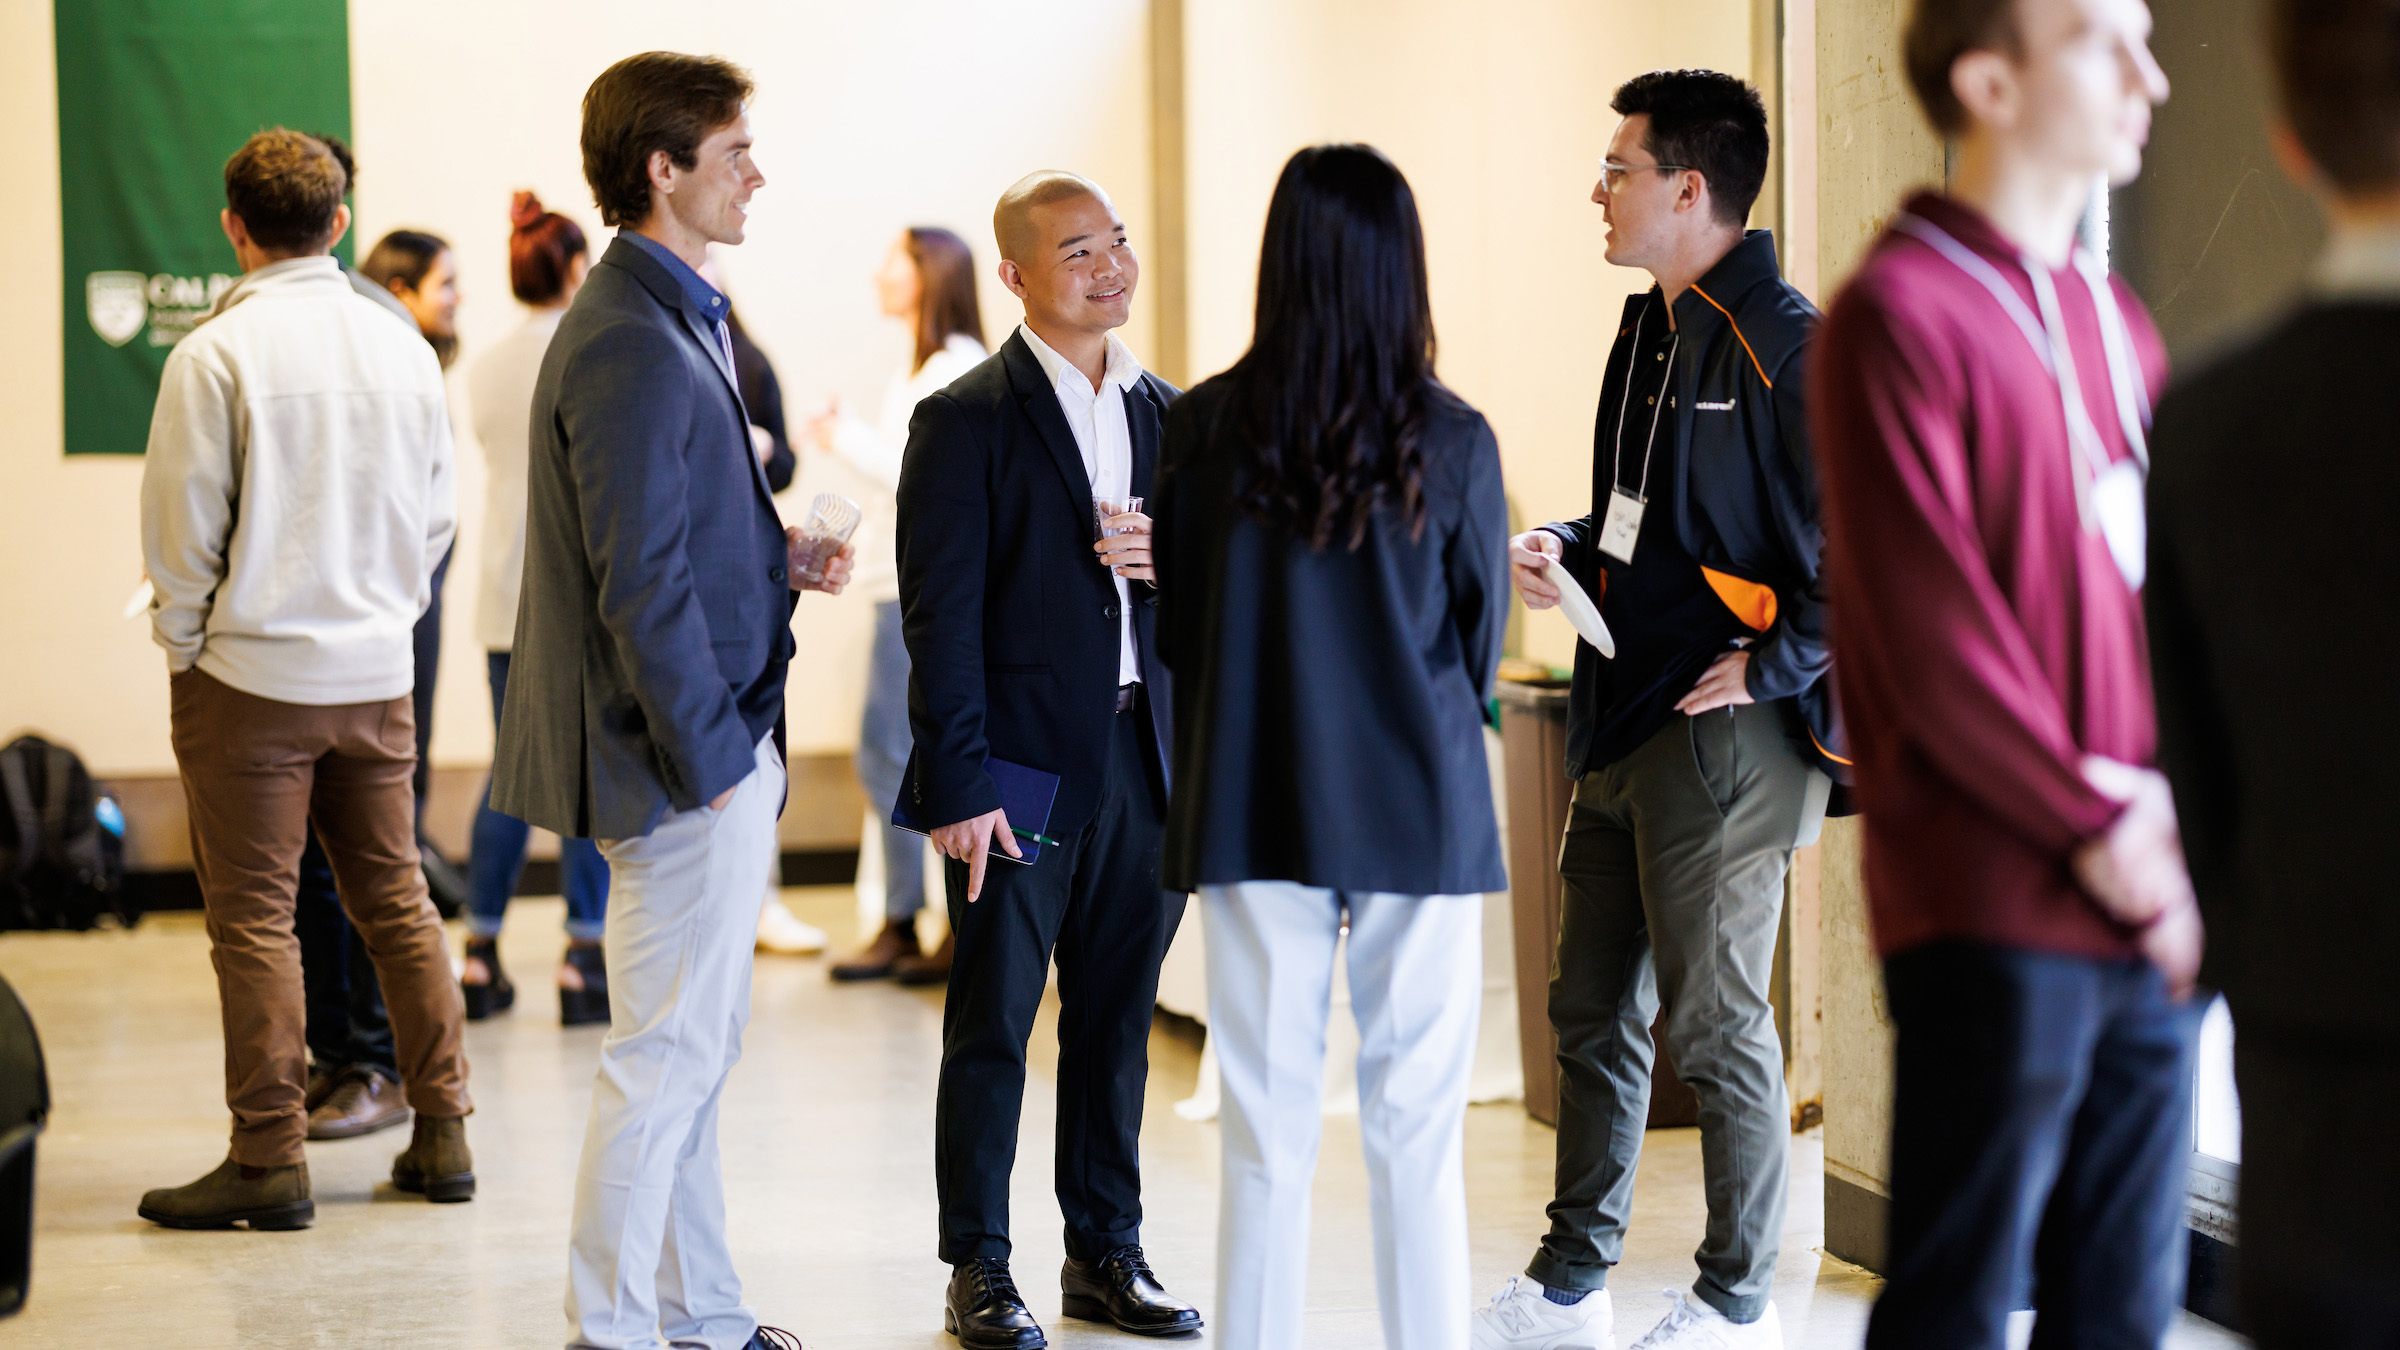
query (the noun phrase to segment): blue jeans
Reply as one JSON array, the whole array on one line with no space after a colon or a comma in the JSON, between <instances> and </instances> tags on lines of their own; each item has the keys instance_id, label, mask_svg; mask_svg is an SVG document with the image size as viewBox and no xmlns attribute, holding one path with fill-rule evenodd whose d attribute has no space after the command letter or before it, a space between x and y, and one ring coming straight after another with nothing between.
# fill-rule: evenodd
<instances>
[{"instance_id":1,"label":"blue jeans","mask_svg":"<svg viewBox=\"0 0 2400 1350\"><path fill-rule=\"evenodd\" d=\"M2182 1303L2187 1241L2184 1229L2200 1002L2171 1003L2161 973L2144 961L2092 959L1951 940L1911 949L1884 962L1888 1002L1897 1034L1888 1282L1871 1316L1867 1350L2002 1350L2008 1314L2029 1287L2037 1313L2031 1347L2154 1348Z\"/></svg>"},{"instance_id":2,"label":"blue jeans","mask_svg":"<svg viewBox=\"0 0 2400 1350\"><path fill-rule=\"evenodd\" d=\"M488 778L472 831L469 931L477 938L494 938L502 931L505 914L523 870L530 826L491 808ZM561 838L560 867L567 909L565 931L572 940L598 941L603 933L609 886L608 868L593 840L580 838ZM509 652L489 652L488 669L496 727L504 704L510 660Z\"/></svg>"},{"instance_id":3,"label":"blue jeans","mask_svg":"<svg viewBox=\"0 0 2400 1350\"><path fill-rule=\"evenodd\" d=\"M906 706L911 665L902 635L901 608L897 601L877 604L867 692L855 764L858 778L881 828L885 864L887 920L894 922L910 922L922 907L925 881L923 837L889 824L913 741Z\"/></svg>"}]
</instances>

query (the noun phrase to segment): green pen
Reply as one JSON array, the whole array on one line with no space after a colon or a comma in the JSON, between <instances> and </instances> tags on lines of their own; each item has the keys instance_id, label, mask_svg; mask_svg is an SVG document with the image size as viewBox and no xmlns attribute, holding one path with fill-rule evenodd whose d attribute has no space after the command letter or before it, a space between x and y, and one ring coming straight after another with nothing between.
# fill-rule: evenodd
<instances>
[{"instance_id":1,"label":"green pen","mask_svg":"<svg viewBox=\"0 0 2400 1350\"><path fill-rule=\"evenodd\" d=\"M1038 843L1055 847L1062 846L1055 840L1031 831L1011 827L1011 832L1019 837L1031 840Z\"/></svg>"}]
</instances>

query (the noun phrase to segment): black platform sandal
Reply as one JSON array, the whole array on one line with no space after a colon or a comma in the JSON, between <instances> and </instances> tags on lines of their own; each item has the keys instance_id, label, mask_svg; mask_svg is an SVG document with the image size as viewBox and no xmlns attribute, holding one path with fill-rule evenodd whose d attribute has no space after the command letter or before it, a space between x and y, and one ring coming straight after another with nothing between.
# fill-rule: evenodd
<instances>
[{"instance_id":1,"label":"black platform sandal","mask_svg":"<svg viewBox=\"0 0 2400 1350\"><path fill-rule=\"evenodd\" d=\"M574 1026L609 1022L610 1014L603 949L598 943L571 942L564 955L560 971L562 982L559 989L561 1025ZM571 987L564 981L574 978L580 987Z\"/></svg>"},{"instance_id":2,"label":"black platform sandal","mask_svg":"<svg viewBox=\"0 0 2400 1350\"><path fill-rule=\"evenodd\" d=\"M469 938L465 947L465 961L470 964L481 963L487 978L483 983L468 982L462 975L461 987L467 1021L481 1021L494 1013L508 1010L513 1004L515 992L513 985L507 978L499 962L496 938Z\"/></svg>"}]
</instances>

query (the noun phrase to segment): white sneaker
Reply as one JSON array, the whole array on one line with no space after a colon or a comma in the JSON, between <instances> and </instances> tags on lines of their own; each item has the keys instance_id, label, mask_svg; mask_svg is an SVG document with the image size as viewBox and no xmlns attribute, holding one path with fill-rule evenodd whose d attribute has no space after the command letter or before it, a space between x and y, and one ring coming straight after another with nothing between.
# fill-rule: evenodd
<instances>
[{"instance_id":1,"label":"white sneaker","mask_svg":"<svg viewBox=\"0 0 2400 1350\"><path fill-rule=\"evenodd\" d=\"M1781 1350L1784 1344L1776 1307L1770 1302L1757 1320L1746 1324L1734 1323L1708 1304L1689 1297L1683 1290L1668 1290L1665 1295L1676 1304L1660 1322L1634 1344L1633 1350Z\"/></svg>"},{"instance_id":2,"label":"white sneaker","mask_svg":"<svg viewBox=\"0 0 2400 1350\"><path fill-rule=\"evenodd\" d=\"M823 952L829 944L829 936L825 931L799 920L779 898L769 898L760 911L756 940L757 950L778 954L805 955Z\"/></svg>"},{"instance_id":3,"label":"white sneaker","mask_svg":"<svg viewBox=\"0 0 2400 1350\"><path fill-rule=\"evenodd\" d=\"M1474 1350L1609 1350L1613 1345L1613 1312L1608 1290L1595 1290L1574 1305L1562 1305L1545 1298L1544 1286L1527 1275L1513 1276L1486 1305L1473 1310L1471 1340Z\"/></svg>"}]
</instances>

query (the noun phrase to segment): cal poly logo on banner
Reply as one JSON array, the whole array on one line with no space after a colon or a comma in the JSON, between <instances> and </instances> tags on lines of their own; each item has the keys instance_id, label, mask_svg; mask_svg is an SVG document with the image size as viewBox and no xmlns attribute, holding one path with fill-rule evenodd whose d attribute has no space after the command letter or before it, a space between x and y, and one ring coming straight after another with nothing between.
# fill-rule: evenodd
<instances>
[{"instance_id":1,"label":"cal poly logo on banner","mask_svg":"<svg viewBox=\"0 0 2400 1350\"><path fill-rule=\"evenodd\" d=\"M190 333L234 283L234 278L221 272L202 277L183 277L165 273L150 275L128 271L92 272L86 279L86 315L94 332L112 347L122 347L148 329L148 346L168 349Z\"/></svg>"},{"instance_id":2,"label":"cal poly logo on banner","mask_svg":"<svg viewBox=\"0 0 2400 1350\"><path fill-rule=\"evenodd\" d=\"M86 300L87 316L95 332L113 347L121 347L141 331L148 313L145 291L148 279L141 273L122 271L105 271L91 273L86 279Z\"/></svg>"}]
</instances>

